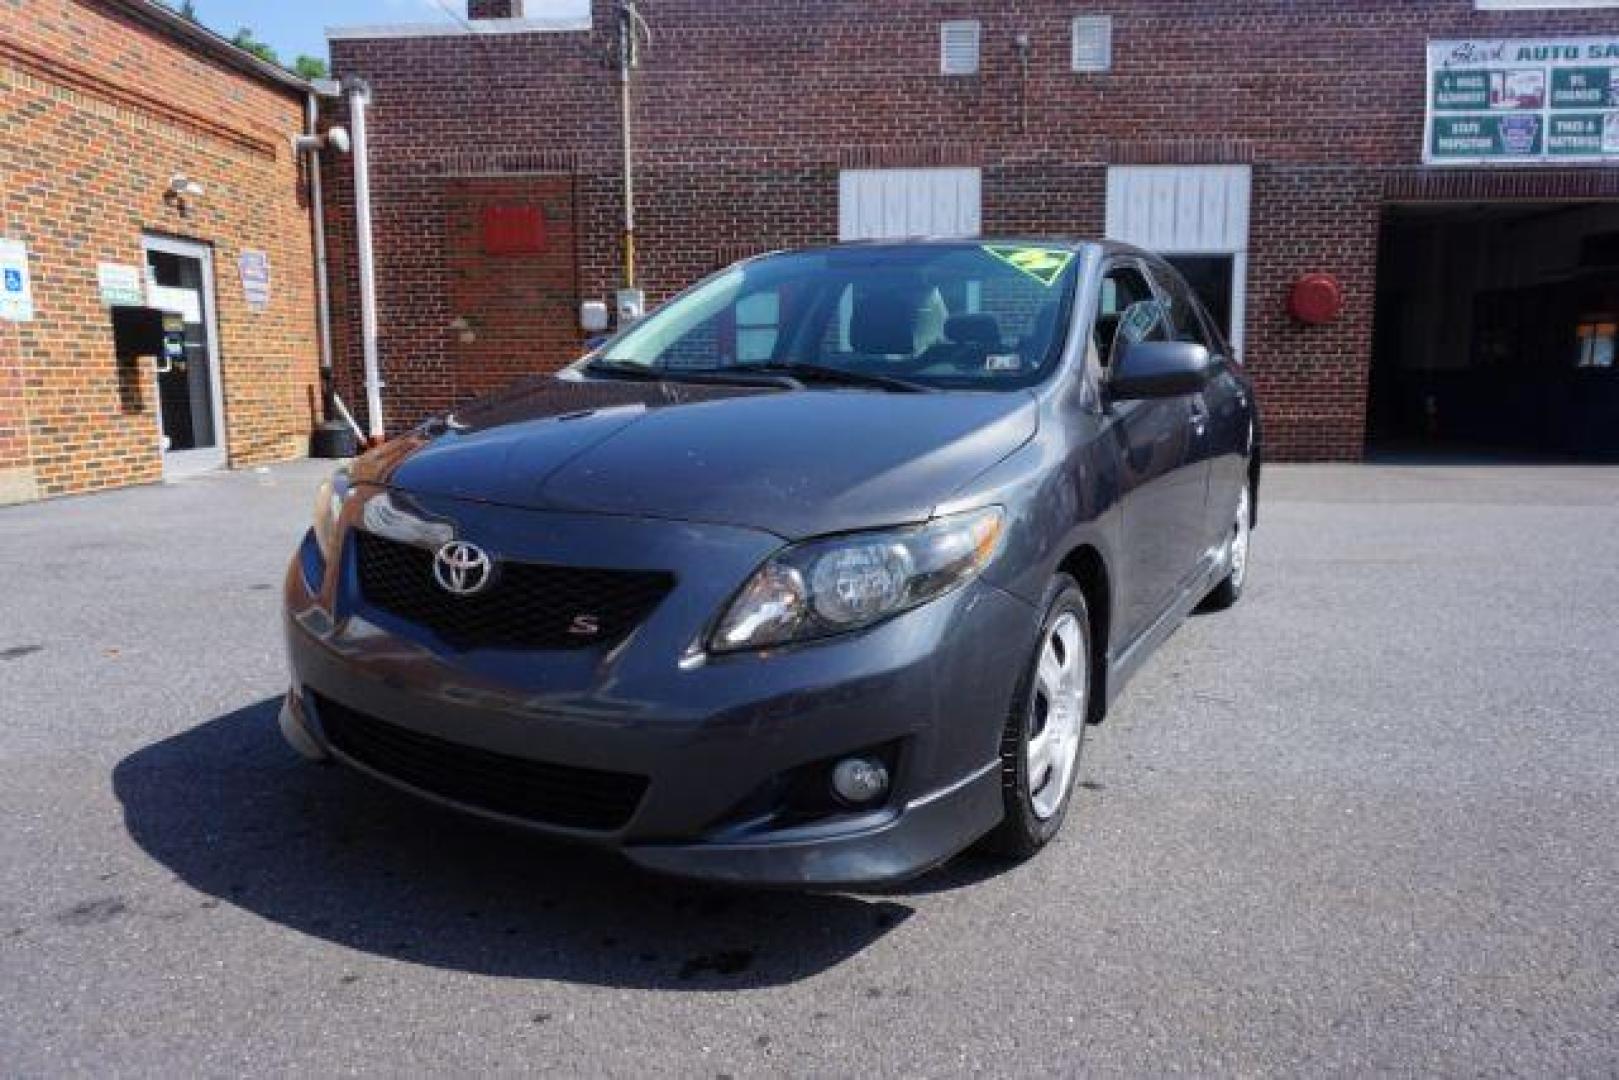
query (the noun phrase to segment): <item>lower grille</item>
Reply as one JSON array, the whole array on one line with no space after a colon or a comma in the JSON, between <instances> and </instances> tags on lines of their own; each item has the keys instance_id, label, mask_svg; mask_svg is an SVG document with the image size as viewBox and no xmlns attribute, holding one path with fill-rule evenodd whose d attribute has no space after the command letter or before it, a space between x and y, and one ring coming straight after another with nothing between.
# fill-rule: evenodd
<instances>
[{"instance_id":1,"label":"lower grille","mask_svg":"<svg viewBox=\"0 0 1619 1080\"><path fill-rule=\"evenodd\" d=\"M336 750L359 763L410 786L462 804L541 824L588 830L611 831L624 827L633 815L649 783L645 776L531 761L442 740L391 724L313 694L322 731Z\"/></svg>"}]
</instances>

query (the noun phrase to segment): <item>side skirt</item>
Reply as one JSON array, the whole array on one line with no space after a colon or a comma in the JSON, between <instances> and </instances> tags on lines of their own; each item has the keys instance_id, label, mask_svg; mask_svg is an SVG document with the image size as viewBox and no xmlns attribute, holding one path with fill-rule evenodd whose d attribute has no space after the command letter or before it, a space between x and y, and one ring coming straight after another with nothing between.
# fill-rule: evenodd
<instances>
[{"instance_id":1,"label":"side skirt","mask_svg":"<svg viewBox=\"0 0 1619 1080\"><path fill-rule=\"evenodd\" d=\"M1162 643L1168 640L1186 617L1196 608L1219 581L1225 570L1220 551L1206 555L1197 573L1151 625L1120 653L1109 660L1106 695L1109 706L1117 698L1131 678L1136 674Z\"/></svg>"}]
</instances>

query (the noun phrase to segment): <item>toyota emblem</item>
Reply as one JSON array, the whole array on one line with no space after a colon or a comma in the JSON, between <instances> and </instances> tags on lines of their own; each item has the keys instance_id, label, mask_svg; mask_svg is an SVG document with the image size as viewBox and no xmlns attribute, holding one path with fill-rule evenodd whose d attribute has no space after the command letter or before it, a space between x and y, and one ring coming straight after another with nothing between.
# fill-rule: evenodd
<instances>
[{"instance_id":1,"label":"toyota emblem","mask_svg":"<svg viewBox=\"0 0 1619 1080\"><path fill-rule=\"evenodd\" d=\"M479 593L489 585L493 577L493 563L489 554L476 545L465 541L452 541L439 548L434 558L433 570L436 581L446 591L459 596L469 596Z\"/></svg>"}]
</instances>

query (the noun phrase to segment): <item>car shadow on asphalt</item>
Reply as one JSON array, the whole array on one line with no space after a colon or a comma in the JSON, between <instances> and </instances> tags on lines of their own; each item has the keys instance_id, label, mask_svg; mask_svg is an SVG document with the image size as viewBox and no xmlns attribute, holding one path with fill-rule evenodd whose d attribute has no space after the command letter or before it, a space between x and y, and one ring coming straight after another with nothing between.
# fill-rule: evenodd
<instances>
[{"instance_id":1,"label":"car shadow on asphalt","mask_svg":"<svg viewBox=\"0 0 1619 1080\"><path fill-rule=\"evenodd\" d=\"M279 698L245 707L137 751L118 763L111 778L130 834L145 852L200 893L199 909L231 904L286 927L368 953L452 970L620 987L707 990L781 985L814 975L866 949L913 913L897 898L724 889L660 878L635 869L610 853L561 845L423 804L349 770L306 763L285 747L275 726Z\"/></svg>"}]
</instances>

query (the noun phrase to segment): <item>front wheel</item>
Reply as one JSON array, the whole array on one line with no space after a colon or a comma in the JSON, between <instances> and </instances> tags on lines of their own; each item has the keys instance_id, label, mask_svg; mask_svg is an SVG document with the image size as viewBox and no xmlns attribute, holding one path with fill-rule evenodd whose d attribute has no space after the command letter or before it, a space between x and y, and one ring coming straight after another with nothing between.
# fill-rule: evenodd
<instances>
[{"instance_id":1,"label":"front wheel","mask_svg":"<svg viewBox=\"0 0 1619 1080\"><path fill-rule=\"evenodd\" d=\"M1053 583L1035 649L1008 718L1001 743L1004 819L984 840L984 848L1019 860L1033 855L1059 831L1065 817L1079 767L1092 681L1091 628L1084 594L1072 579L1062 574Z\"/></svg>"}]
</instances>

